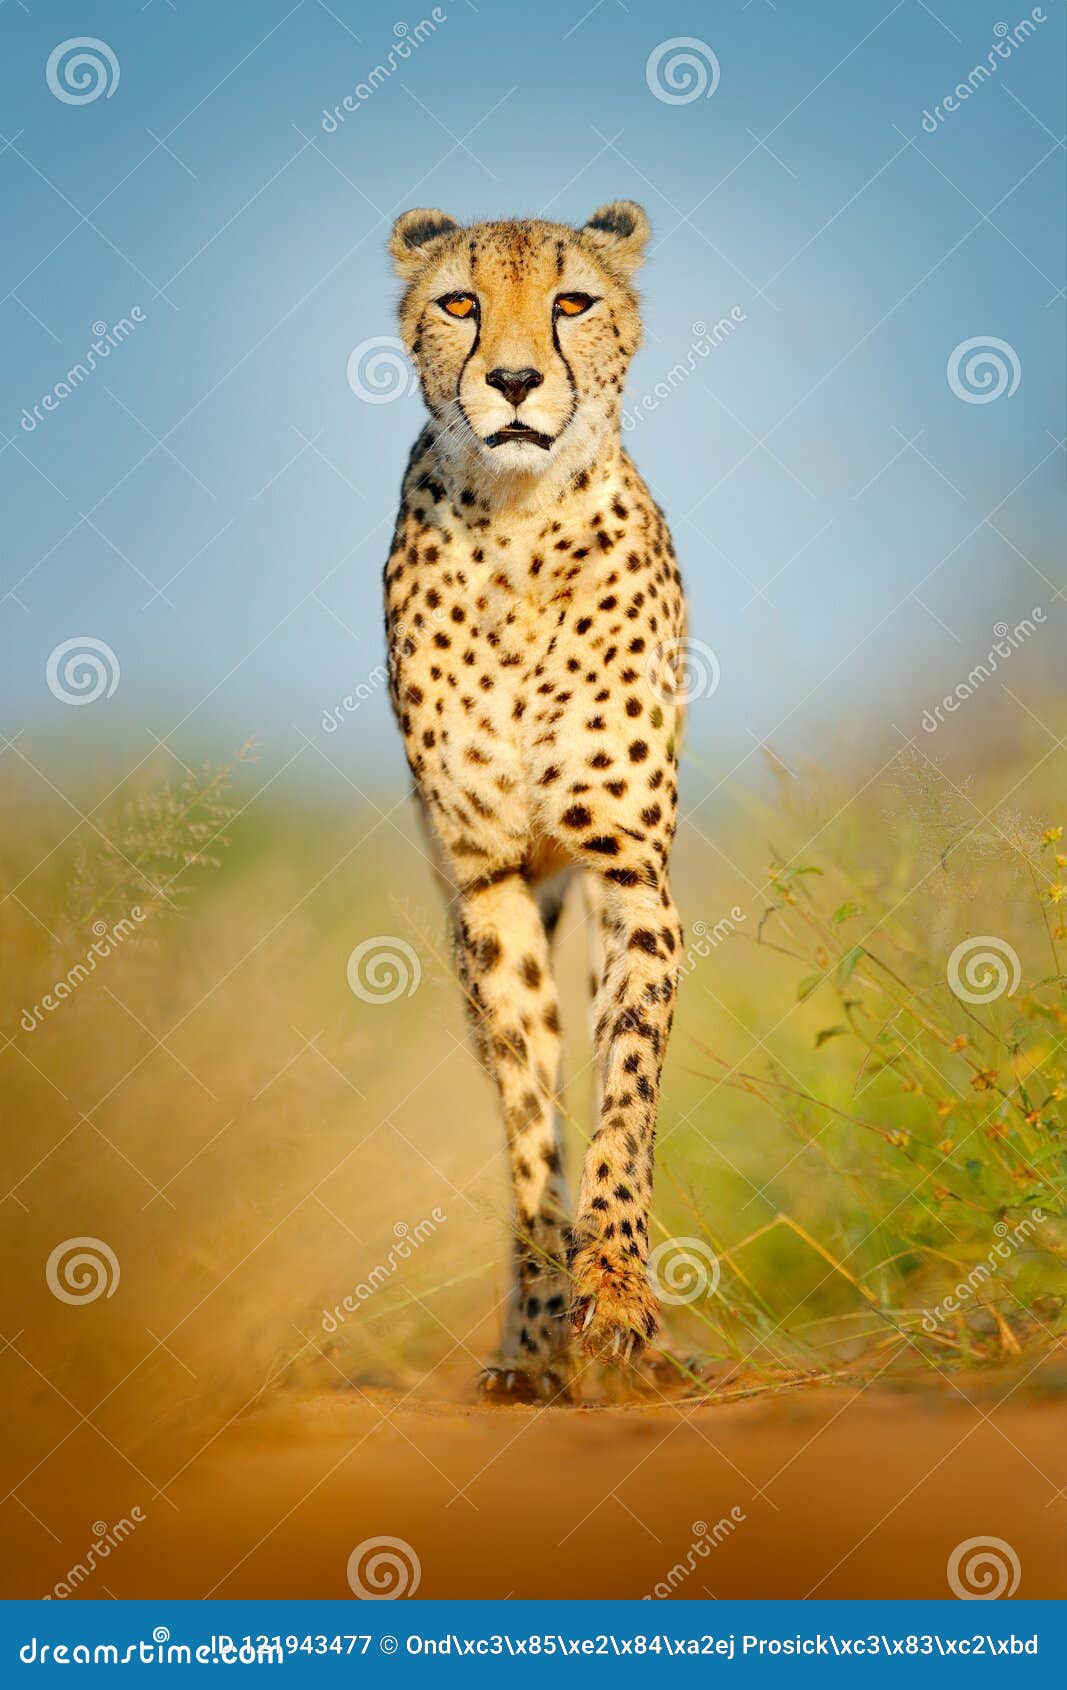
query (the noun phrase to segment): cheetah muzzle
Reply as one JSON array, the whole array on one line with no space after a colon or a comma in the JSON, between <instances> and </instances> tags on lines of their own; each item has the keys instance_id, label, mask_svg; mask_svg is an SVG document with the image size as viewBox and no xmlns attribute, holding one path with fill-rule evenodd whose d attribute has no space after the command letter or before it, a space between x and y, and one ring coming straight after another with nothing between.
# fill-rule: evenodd
<instances>
[{"instance_id":1,"label":"cheetah muzzle","mask_svg":"<svg viewBox=\"0 0 1067 1690\"><path fill-rule=\"evenodd\" d=\"M665 520L620 443L623 380L642 333L632 280L650 231L641 207L620 201L599 209L581 229L527 219L462 226L438 210L409 211L396 221L389 246L405 288L398 315L430 416L411 453L384 582L392 700L452 919L457 969L483 1062L499 1093L514 1192L513 1283L499 1358L483 1380L491 1397L545 1402L570 1400L591 1356L626 1365L656 1336L659 1315L647 1271L654 1143L661 1072L671 1024L682 940L667 876L677 808L677 751L682 721L668 678L685 634L685 600ZM567 885L579 884L593 957L592 1059L597 1114L573 1210L567 1195L559 1109L560 1021L550 953Z\"/></svg>"}]
</instances>

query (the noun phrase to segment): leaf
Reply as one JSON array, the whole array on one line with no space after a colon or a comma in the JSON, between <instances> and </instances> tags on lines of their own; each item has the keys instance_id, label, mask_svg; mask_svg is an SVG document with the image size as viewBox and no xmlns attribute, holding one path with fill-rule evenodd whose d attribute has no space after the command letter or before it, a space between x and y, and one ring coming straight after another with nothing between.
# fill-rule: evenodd
<instances>
[{"instance_id":1,"label":"leaf","mask_svg":"<svg viewBox=\"0 0 1067 1690\"><path fill-rule=\"evenodd\" d=\"M861 944L851 948L842 958L837 970L837 978L842 984L850 980L859 962L866 954L865 949Z\"/></svg>"},{"instance_id":2,"label":"leaf","mask_svg":"<svg viewBox=\"0 0 1067 1690\"><path fill-rule=\"evenodd\" d=\"M857 902L848 901L840 906L831 916L832 923L839 926L852 917L866 913L863 906Z\"/></svg>"},{"instance_id":3,"label":"leaf","mask_svg":"<svg viewBox=\"0 0 1067 1690\"><path fill-rule=\"evenodd\" d=\"M815 1038L814 1045L817 1050L833 1038L851 1032L847 1026L840 1024L819 1030Z\"/></svg>"},{"instance_id":4,"label":"leaf","mask_svg":"<svg viewBox=\"0 0 1067 1690\"><path fill-rule=\"evenodd\" d=\"M824 870L818 866L810 865L798 865L794 867L781 867L774 870L776 880L783 883L787 883L794 878L803 875L812 874L823 875Z\"/></svg>"},{"instance_id":5,"label":"leaf","mask_svg":"<svg viewBox=\"0 0 1067 1690\"><path fill-rule=\"evenodd\" d=\"M825 975L821 972L807 976L798 983L797 990L797 1002L803 1002L810 996L825 979Z\"/></svg>"}]
</instances>

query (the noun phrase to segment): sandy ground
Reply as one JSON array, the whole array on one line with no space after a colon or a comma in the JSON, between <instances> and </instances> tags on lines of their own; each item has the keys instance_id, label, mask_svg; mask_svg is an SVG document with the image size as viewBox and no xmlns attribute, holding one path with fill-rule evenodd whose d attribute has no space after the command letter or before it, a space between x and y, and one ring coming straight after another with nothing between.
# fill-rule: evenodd
<instances>
[{"instance_id":1,"label":"sandy ground","mask_svg":"<svg viewBox=\"0 0 1067 1690\"><path fill-rule=\"evenodd\" d=\"M640 1596L669 1581L675 1596L945 1596L950 1554L967 1538L1002 1537L1020 1562L1019 1595L1067 1596L1067 1350L1053 1361L1063 1288L1062 1202L1045 1197L1048 1250L1021 1252L987 1295L1012 1315L998 1327L988 1313L933 1352L941 1379L894 1325L894 1310L914 1319L988 1254L1002 1209L1031 1189L1009 1171L1032 1155L1053 1171L1056 1141L1045 1128L1004 1141L982 1131L986 1102L961 1102L962 1078L936 1040L918 1057L919 1091L889 1066L863 1089L876 1132L840 1119L867 1060L841 1036L818 1043L837 1016L826 991L798 999L796 959L755 945L766 837L781 851L836 828L825 910L854 893L893 908L925 858L901 817L911 788L872 789L857 812L853 780L826 782L790 813L735 816L726 846L752 873L735 875L699 834L679 840L679 888L690 925L738 905L747 925L698 961L683 995L664 1103L657 1220L666 1237L705 1236L725 1253L722 1297L672 1316L672 1342L710 1354L886 1372L864 1391L845 1381L727 1403L553 1410L475 1407L471 1379L497 1342L510 1212L502 1135L491 1090L468 1048L437 895L415 841L347 807L260 813L221 879L189 899L188 916L110 959L109 969L7 1054L0 1091L11 1121L0 1290L4 1595L43 1596L88 1558L100 1533L146 1516L76 1587L84 1596L349 1596L348 1557L366 1538L402 1538L421 1564L423 1596ZM49 939L66 871L49 848L70 824L17 805L12 885L40 859L49 866L3 907L8 1028L57 976ZM1016 932L1017 880L981 847L951 885L931 880L912 915L917 979L942 978L952 931ZM576 910L560 946L571 1168L576 1169L588 1112L584 937ZM948 1101L981 1171L958 1170L967 1201L932 1205L910 1153L880 1131L940 1136L928 1113ZM423 962L418 992L371 1006L348 989L352 946L373 935L407 935ZM59 1242L101 1239L122 1265L105 1294L75 1305L56 1296L46 1266ZM757 1047L836 1113L724 1085L721 1063L765 1072ZM324 1312L387 1266L371 1302L325 1341ZM1050 1003L1020 1073L1054 1056L1057 1007ZM1025 765L997 765L982 789L988 809ZM403 1259L393 1248L439 1210L444 1219ZM945 984L946 1029L974 1031ZM1038 764L1030 804L1045 813L1048 775ZM1020 1343L1014 1376L988 1375ZM94 865L102 898L114 879L107 859ZM888 1389L895 1355L915 1379ZM135 851L123 811L106 824ZM958 825L923 801L935 833Z\"/></svg>"},{"instance_id":2,"label":"sandy ground","mask_svg":"<svg viewBox=\"0 0 1067 1690\"><path fill-rule=\"evenodd\" d=\"M466 1406L383 1390L291 1395L234 1422L158 1495L90 1429L80 1428L21 1495L28 1509L9 1595L41 1595L92 1542L92 1521L115 1523L137 1503L146 1519L78 1589L87 1597L349 1597L346 1566L356 1544L381 1534L406 1540L421 1562L420 1597L633 1597L649 1593L671 1573L676 1598L947 1596L946 1561L962 1539L993 1536L1006 1540L1020 1563L1019 1597L1067 1597L1067 1448L1062 1397L1050 1378L1042 1390L966 1397L950 1386L931 1396L850 1386L806 1388L714 1406L694 1403L580 1410ZM735 1511L707 1556L690 1554L691 1545Z\"/></svg>"}]
</instances>

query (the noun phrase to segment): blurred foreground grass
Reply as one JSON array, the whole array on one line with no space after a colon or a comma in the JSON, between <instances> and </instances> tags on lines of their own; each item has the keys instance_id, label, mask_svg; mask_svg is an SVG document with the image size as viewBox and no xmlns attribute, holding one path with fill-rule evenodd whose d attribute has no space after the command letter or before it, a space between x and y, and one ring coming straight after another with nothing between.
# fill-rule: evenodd
<instances>
[{"instance_id":1,"label":"blurred foreground grass","mask_svg":"<svg viewBox=\"0 0 1067 1690\"><path fill-rule=\"evenodd\" d=\"M281 804L245 746L228 770L142 772L80 826L14 775L5 790L2 1025L6 1217L3 1270L6 1385L18 1428L3 1457L14 1483L86 1414L127 1452L138 1448L158 1479L234 1417L290 1383L385 1382L456 1398L492 1350L505 1279L508 1198L493 1099L469 1049L440 906L411 808ZM1021 744L973 783L936 766L922 746L904 750L880 770L767 771L762 791L693 812L679 833L675 879L689 942L662 1107L656 1229L673 1347L716 1357L724 1395L800 1376L965 1369L1014 1358L1029 1368L1063 1332L1067 1067L1066 799L1039 747ZM564 913L559 950L569 1070L564 1099L574 1177L587 1123L583 939L578 900ZM92 1281L62 1280L78 1301L57 1298L45 1275L51 1253L69 1240L104 1241L110 1294L81 1298ZM356 946L386 937L400 973L378 972L371 1002L350 990L347 962Z\"/></svg>"}]
</instances>

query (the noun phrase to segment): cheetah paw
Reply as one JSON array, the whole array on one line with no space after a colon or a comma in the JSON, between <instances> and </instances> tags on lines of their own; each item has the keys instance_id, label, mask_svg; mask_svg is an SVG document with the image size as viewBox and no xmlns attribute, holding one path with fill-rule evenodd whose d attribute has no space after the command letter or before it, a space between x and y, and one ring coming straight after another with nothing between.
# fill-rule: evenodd
<instances>
[{"instance_id":1,"label":"cheetah paw","mask_svg":"<svg viewBox=\"0 0 1067 1690\"><path fill-rule=\"evenodd\" d=\"M596 1244L581 1247L572 1261L573 1287L570 1318L582 1348L592 1356L623 1366L637 1360L646 1344L654 1338L659 1328L658 1308L643 1265L628 1258L610 1256Z\"/></svg>"},{"instance_id":2,"label":"cheetah paw","mask_svg":"<svg viewBox=\"0 0 1067 1690\"><path fill-rule=\"evenodd\" d=\"M543 1406L567 1404L573 1401L572 1388L568 1374L558 1367L546 1366L511 1366L503 1364L484 1367L479 1382L479 1390L484 1399L500 1403L528 1403Z\"/></svg>"}]
</instances>

